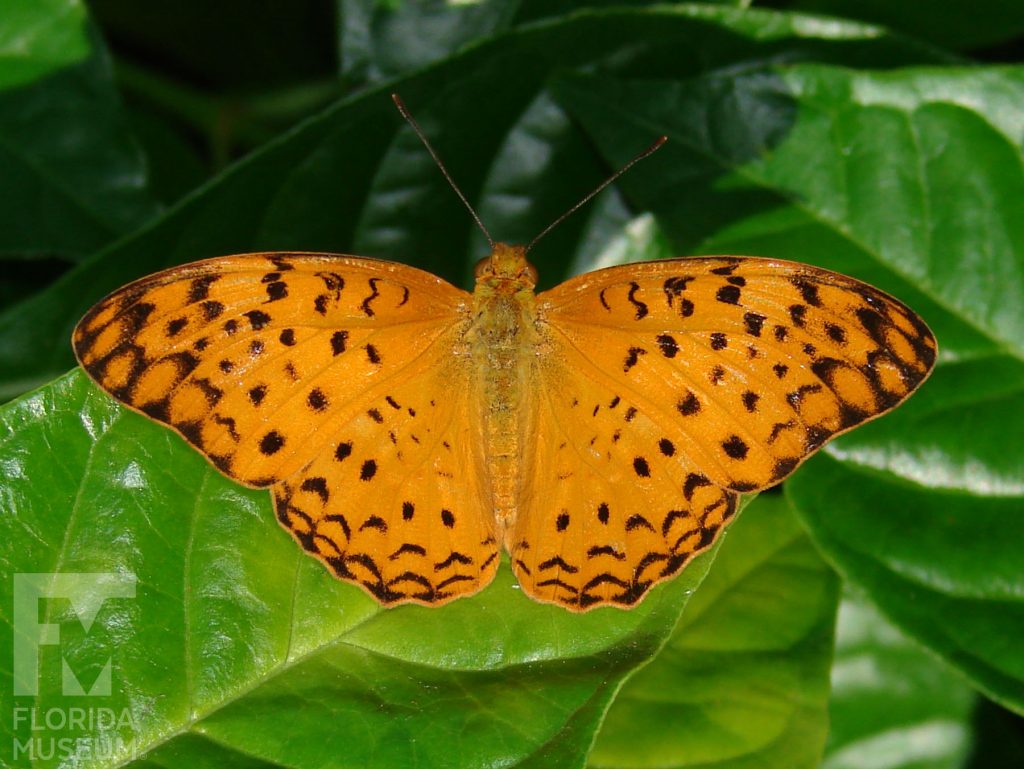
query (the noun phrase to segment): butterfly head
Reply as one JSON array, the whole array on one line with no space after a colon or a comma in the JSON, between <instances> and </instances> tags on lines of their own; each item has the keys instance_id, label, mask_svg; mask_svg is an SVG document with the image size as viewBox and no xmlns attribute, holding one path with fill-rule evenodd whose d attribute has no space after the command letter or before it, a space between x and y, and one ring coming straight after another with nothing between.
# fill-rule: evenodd
<instances>
[{"instance_id":1,"label":"butterfly head","mask_svg":"<svg viewBox=\"0 0 1024 769\"><path fill-rule=\"evenodd\" d=\"M490 255L480 260L476 265L475 274L477 285L486 287L501 293L513 293L524 289L532 291L537 281L537 269L526 260L526 247L496 243Z\"/></svg>"}]
</instances>

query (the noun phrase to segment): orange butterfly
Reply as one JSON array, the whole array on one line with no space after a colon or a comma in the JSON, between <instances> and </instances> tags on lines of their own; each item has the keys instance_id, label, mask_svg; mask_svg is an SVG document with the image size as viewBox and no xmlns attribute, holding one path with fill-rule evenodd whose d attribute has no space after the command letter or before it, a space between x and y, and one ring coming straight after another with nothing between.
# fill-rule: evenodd
<instances>
[{"instance_id":1,"label":"orange butterfly","mask_svg":"<svg viewBox=\"0 0 1024 769\"><path fill-rule=\"evenodd\" d=\"M250 487L270 488L280 524L337 576L361 586L382 604L439 604L477 592L492 580L504 548L523 590L534 599L579 611L605 605L629 607L711 545L736 511L738 494L777 484L829 439L897 406L925 380L935 362L936 341L924 322L901 302L859 281L815 267L780 260L726 256L674 259L615 267L575 277L538 296L525 248L498 243L478 266L472 295L416 268L367 258L313 253L265 253L215 258L162 271L117 290L90 310L73 332L77 360L98 384L124 404L176 430L227 476Z\"/></svg>"}]
</instances>

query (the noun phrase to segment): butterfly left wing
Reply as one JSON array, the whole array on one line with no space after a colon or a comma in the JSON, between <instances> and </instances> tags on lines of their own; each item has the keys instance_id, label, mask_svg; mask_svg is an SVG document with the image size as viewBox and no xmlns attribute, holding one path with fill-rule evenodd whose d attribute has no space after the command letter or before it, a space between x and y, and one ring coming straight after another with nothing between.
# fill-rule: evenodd
<instances>
[{"instance_id":1,"label":"butterfly left wing","mask_svg":"<svg viewBox=\"0 0 1024 769\"><path fill-rule=\"evenodd\" d=\"M78 324L72 342L81 365L100 386L126 405L174 429L225 475L248 486L272 489L280 522L336 575L359 585L383 603L417 602L435 605L479 590L494 577L498 550L492 521L484 514L480 443L468 414L468 359L457 354L470 295L427 273L391 262L326 254L274 253L223 257L181 266L136 281L99 302Z\"/></svg>"},{"instance_id":2,"label":"butterfly left wing","mask_svg":"<svg viewBox=\"0 0 1024 769\"><path fill-rule=\"evenodd\" d=\"M543 499L527 495L516 526L507 539L519 580L532 596L579 610L600 604L630 605L712 541L735 509L736 492L755 491L782 480L829 439L900 404L928 375L935 359L936 342L924 322L902 303L859 281L807 265L757 258L712 257L667 260L612 268L576 277L538 297L538 317L547 341L534 375L547 405L540 411L538 431L562 436L539 446L526 463L526 489L550 486L557 492Z\"/></svg>"}]
</instances>

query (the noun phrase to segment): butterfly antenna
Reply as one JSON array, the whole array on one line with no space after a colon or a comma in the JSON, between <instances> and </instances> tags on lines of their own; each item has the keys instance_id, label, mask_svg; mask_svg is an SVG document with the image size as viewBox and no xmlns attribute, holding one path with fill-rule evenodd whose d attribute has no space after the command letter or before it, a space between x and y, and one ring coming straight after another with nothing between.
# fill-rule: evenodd
<instances>
[{"instance_id":1,"label":"butterfly antenna","mask_svg":"<svg viewBox=\"0 0 1024 769\"><path fill-rule=\"evenodd\" d=\"M527 253L546 235L626 172L637 163L651 155L667 141L667 136L662 135L654 143L633 158L596 188L550 224L531 240L525 249Z\"/></svg>"},{"instance_id":2,"label":"butterfly antenna","mask_svg":"<svg viewBox=\"0 0 1024 769\"><path fill-rule=\"evenodd\" d=\"M392 93L391 98L402 116L412 128L421 141L448 182L465 206L478 226L485 236L492 250L494 249L495 243L489 232L468 200L451 176L444 164L428 140L421 128L397 93Z\"/></svg>"}]
</instances>

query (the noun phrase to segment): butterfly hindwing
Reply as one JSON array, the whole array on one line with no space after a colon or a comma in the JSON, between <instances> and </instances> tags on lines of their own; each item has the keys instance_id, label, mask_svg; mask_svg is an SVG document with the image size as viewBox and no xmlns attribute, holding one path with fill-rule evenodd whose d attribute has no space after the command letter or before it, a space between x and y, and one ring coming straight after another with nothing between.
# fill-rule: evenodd
<instances>
[{"instance_id":1,"label":"butterfly hindwing","mask_svg":"<svg viewBox=\"0 0 1024 769\"><path fill-rule=\"evenodd\" d=\"M519 516L506 539L516 577L530 597L580 611L607 604L626 609L641 600L652 586L675 575L697 553L707 548L736 512L738 495L712 483L669 437L677 431L660 429L662 413L648 403L631 398L595 372L589 362L573 360L573 352L554 348L536 372L539 387L538 424L543 440L537 442L524 463L527 487L545 492L523 496Z\"/></svg>"},{"instance_id":2,"label":"butterfly hindwing","mask_svg":"<svg viewBox=\"0 0 1024 769\"><path fill-rule=\"evenodd\" d=\"M430 371L402 383L393 383L388 392L340 427L327 448L297 473L271 488L279 520L309 552L324 562L336 576L358 584L383 604L410 602L434 605L477 592L491 581L498 566L500 545L485 488L486 473L478 421L467 417L472 414L468 370L450 356Z\"/></svg>"}]
</instances>

